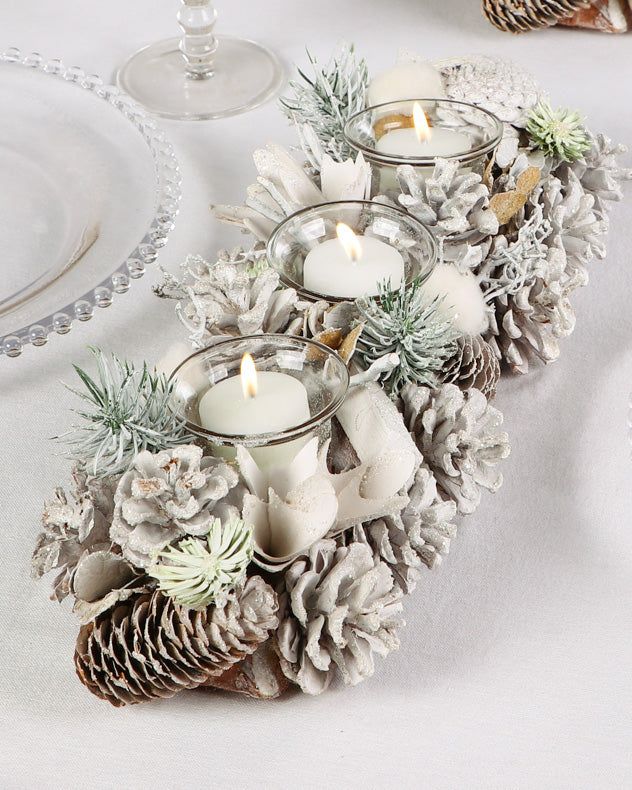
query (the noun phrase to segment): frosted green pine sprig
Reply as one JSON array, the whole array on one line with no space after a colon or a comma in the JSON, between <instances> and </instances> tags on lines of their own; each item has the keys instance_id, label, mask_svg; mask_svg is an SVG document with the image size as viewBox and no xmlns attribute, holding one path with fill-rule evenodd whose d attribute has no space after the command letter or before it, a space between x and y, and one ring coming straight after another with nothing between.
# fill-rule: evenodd
<instances>
[{"instance_id":1,"label":"frosted green pine sprig","mask_svg":"<svg viewBox=\"0 0 632 790\"><path fill-rule=\"evenodd\" d=\"M309 125L323 145L325 152L330 154L336 161L343 161L355 154L344 139L344 127L348 119L354 114L364 109L366 92L368 84L368 68L365 60L356 58L353 45L344 45L324 68L319 66L316 60L308 51L307 53L313 72L313 77L298 69L302 81L291 80L289 86L294 96L282 98L280 102L283 112L298 126Z\"/></svg>"},{"instance_id":2,"label":"frosted green pine sprig","mask_svg":"<svg viewBox=\"0 0 632 790\"><path fill-rule=\"evenodd\" d=\"M431 299L424 293L421 280L415 279L407 287L394 291L386 284L381 285L379 296L360 298L356 303L364 327L358 343L358 352L367 367L388 353L397 353L400 363L382 382L395 398L405 384L412 383L434 387L440 380L440 374L445 364L455 353L458 334L451 321L440 308L442 297Z\"/></svg>"},{"instance_id":3,"label":"frosted green pine sprig","mask_svg":"<svg viewBox=\"0 0 632 790\"><path fill-rule=\"evenodd\" d=\"M216 518L205 540L197 538L185 538L157 553L148 571L153 578L157 579L162 592L184 606L196 609L204 608L221 599L242 581L253 554L253 528L239 519L233 519L224 524Z\"/></svg>"},{"instance_id":4,"label":"frosted green pine sprig","mask_svg":"<svg viewBox=\"0 0 632 790\"><path fill-rule=\"evenodd\" d=\"M63 439L69 447L69 455L88 473L97 477L119 474L126 471L133 458L142 450L158 451L191 442L194 438L187 431L185 425L169 408L173 385L166 377L151 371L145 363L141 370L114 355L109 358L99 349L91 347L97 366L97 376L92 377L78 366L74 368L83 385L83 390L67 387L85 403L84 408L75 410L75 414L82 418L82 425L74 426L72 431L56 438Z\"/></svg>"},{"instance_id":5,"label":"frosted green pine sprig","mask_svg":"<svg viewBox=\"0 0 632 790\"><path fill-rule=\"evenodd\" d=\"M589 135L578 112L562 108L554 109L549 102L542 100L529 112L525 128L534 146L541 150L548 156L554 157L562 161L572 162L581 158L591 145Z\"/></svg>"}]
</instances>

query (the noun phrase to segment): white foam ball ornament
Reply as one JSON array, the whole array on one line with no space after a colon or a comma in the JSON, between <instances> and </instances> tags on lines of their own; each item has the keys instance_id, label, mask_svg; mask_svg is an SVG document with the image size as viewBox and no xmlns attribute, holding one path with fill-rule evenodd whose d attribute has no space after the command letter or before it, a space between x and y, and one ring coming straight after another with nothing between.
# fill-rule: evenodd
<instances>
[{"instance_id":1,"label":"white foam ball ornament","mask_svg":"<svg viewBox=\"0 0 632 790\"><path fill-rule=\"evenodd\" d=\"M470 271L460 272L454 264L442 263L436 265L431 275L423 285L424 292L432 299L438 297L444 299L438 309L446 316L450 318L456 330L465 335L483 334L487 329L489 324L488 307L483 293L475 276Z\"/></svg>"},{"instance_id":2,"label":"white foam ball ornament","mask_svg":"<svg viewBox=\"0 0 632 790\"><path fill-rule=\"evenodd\" d=\"M368 101L371 106L389 102L412 99L431 98L441 98L445 96L441 75L431 64L415 60L411 61L401 62L392 68L375 77L371 82L368 89Z\"/></svg>"}]
</instances>

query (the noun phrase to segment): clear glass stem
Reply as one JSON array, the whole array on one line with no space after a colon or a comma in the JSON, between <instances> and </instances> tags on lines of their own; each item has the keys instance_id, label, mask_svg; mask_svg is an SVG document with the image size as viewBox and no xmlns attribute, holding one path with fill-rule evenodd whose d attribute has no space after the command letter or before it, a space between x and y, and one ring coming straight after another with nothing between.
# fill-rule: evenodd
<instances>
[{"instance_id":1,"label":"clear glass stem","mask_svg":"<svg viewBox=\"0 0 632 790\"><path fill-rule=\"evenodd\" d=\"M176 19L182 31L182 38L175 37L152 43L132 55L118 70L116 79L119 87L146 107L151 112L171 120L207 120L231 116L257 107L272 98L280 89L284 80L283 66L276 56L259 43L242 38L214 33L218 14L212 0L181 0Z\"/></svg>"},{"instance_id":2,"label":"clear glass stem","mask_svg":"<svg viewBox=\"0 0 632 790\"><path fill-rule=\"evenodd\" d=\"M186 72L189 77L195 79L207 79L213 75L214 67L214 60L218 45L218 41L213 32L218 14L211 0L181 0L182 4L177 16L178 23L183 32L183 36L179 44L179 48L186 62Z\"/></svg>"}]
</instances>

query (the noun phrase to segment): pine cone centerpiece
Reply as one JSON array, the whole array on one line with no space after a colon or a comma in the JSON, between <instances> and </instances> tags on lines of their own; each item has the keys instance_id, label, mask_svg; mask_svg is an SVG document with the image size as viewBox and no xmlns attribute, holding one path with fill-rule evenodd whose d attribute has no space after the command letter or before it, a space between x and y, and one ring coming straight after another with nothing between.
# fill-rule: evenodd
<instances>
[{"instance_id":1,"label":"pine cone centerpiece","mask_svg":"<svg viewBox=\"0 0 632 790\"><path fill-rule=\"evenodd\" d=\"M494 26L503 31L517 33L540 28L552 26L571 16L577 11L590 5L589 0L483 0L483 13Z\"/></svg>"},{"instance_id":2,"label":"pine cone centerpiece","mask_svg":"<svg viewBox=\"0 0 632 790\"><path fill-rule=\"evenodd\" d=\"M299 685L305 693L318 694L327 688L337 670L345 683L354 685L374 672L373 652L383 656L400 646L395 629L404 624L400 616L402 591L394 583L393 577L387 565L374 559L368 546L361 542L338 548L333 540L323 540L312 546L308 557L296 561L286 572L284 602L277 638L282 669L288 678Z\"/></svg>"},{"instance_id":3,"label":"pine cone centerpiece","mask_svg":"<svg viewBox=\"0 0 632 790\"><path fill-rule=\"evenodd\" d=\"M461 514L470 514L479 506L482 488L496 492L502 483L502 475L496 468L499 462L509 455L508 435L498 429L502 423L502 414L490 405L482 393L474 389L463 392L453 384L445 384L438 390L408 385L401 393L404 418L428 466L436 478L439 489L445 498L453 500Z\"/></svg>"},{"instance_id":4,"label":"pine cone centerpiece","mask_svg":"<svg viewBox=\"0 0 632 790\"><path fill-rule=\"evenodd\" d=\"M231 594L223 606L196 611L181 606L158 590L124 602L102 614L80 630L76 646L75 663L78 676L93 694L117 706L170 697L182 690L201 686L253 653L276 627L278 603L275 591L258 576L249 577L241 591Z\"/></svg>"},{"instance_id":5,"label":"pine cone centerpiece","mask_svg":"<svg viewBox=\"0 0 632 790\"><path fill-rule=\"evenodd\" d=\"M202 536L209 532L216 515L227 517L233 515L222 501L240 480L235 469L213 457L202 457L202 448L191 445L186 445L154 454L144 451L138 454L130 468L121 478L115 496L115 507L110 536L122 548L123 556L141 568L148 568L153 554L184 535Z\"/></svg>"}]
</instances>

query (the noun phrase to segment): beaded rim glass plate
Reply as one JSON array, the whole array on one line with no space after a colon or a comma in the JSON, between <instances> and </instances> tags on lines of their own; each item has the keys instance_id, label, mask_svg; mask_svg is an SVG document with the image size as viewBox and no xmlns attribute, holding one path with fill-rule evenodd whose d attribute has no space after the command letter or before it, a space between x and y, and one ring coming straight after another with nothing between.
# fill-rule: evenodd
<instances>
[{"instance_id":1,"label":"beaded rim glass plate","mask_svg":"<svg viewBox=\"0 0 632 790\"><path fill-rule=\"evenodd\" d=\"M123 92L76 67L67 67L59 60L45 61L37 52L24 56L16 48L0 53L0 170L3 174L3 188L0 192L0 234L3 240L3 258L0 262L0 356L19 357L25 345L43 346L51 333L67 334L74 320L87 321L93 316L95 307L106 307L153 263L173 228L180 201L180 173L173 149L154 119Z\"/></svg>"}]
</instances>

